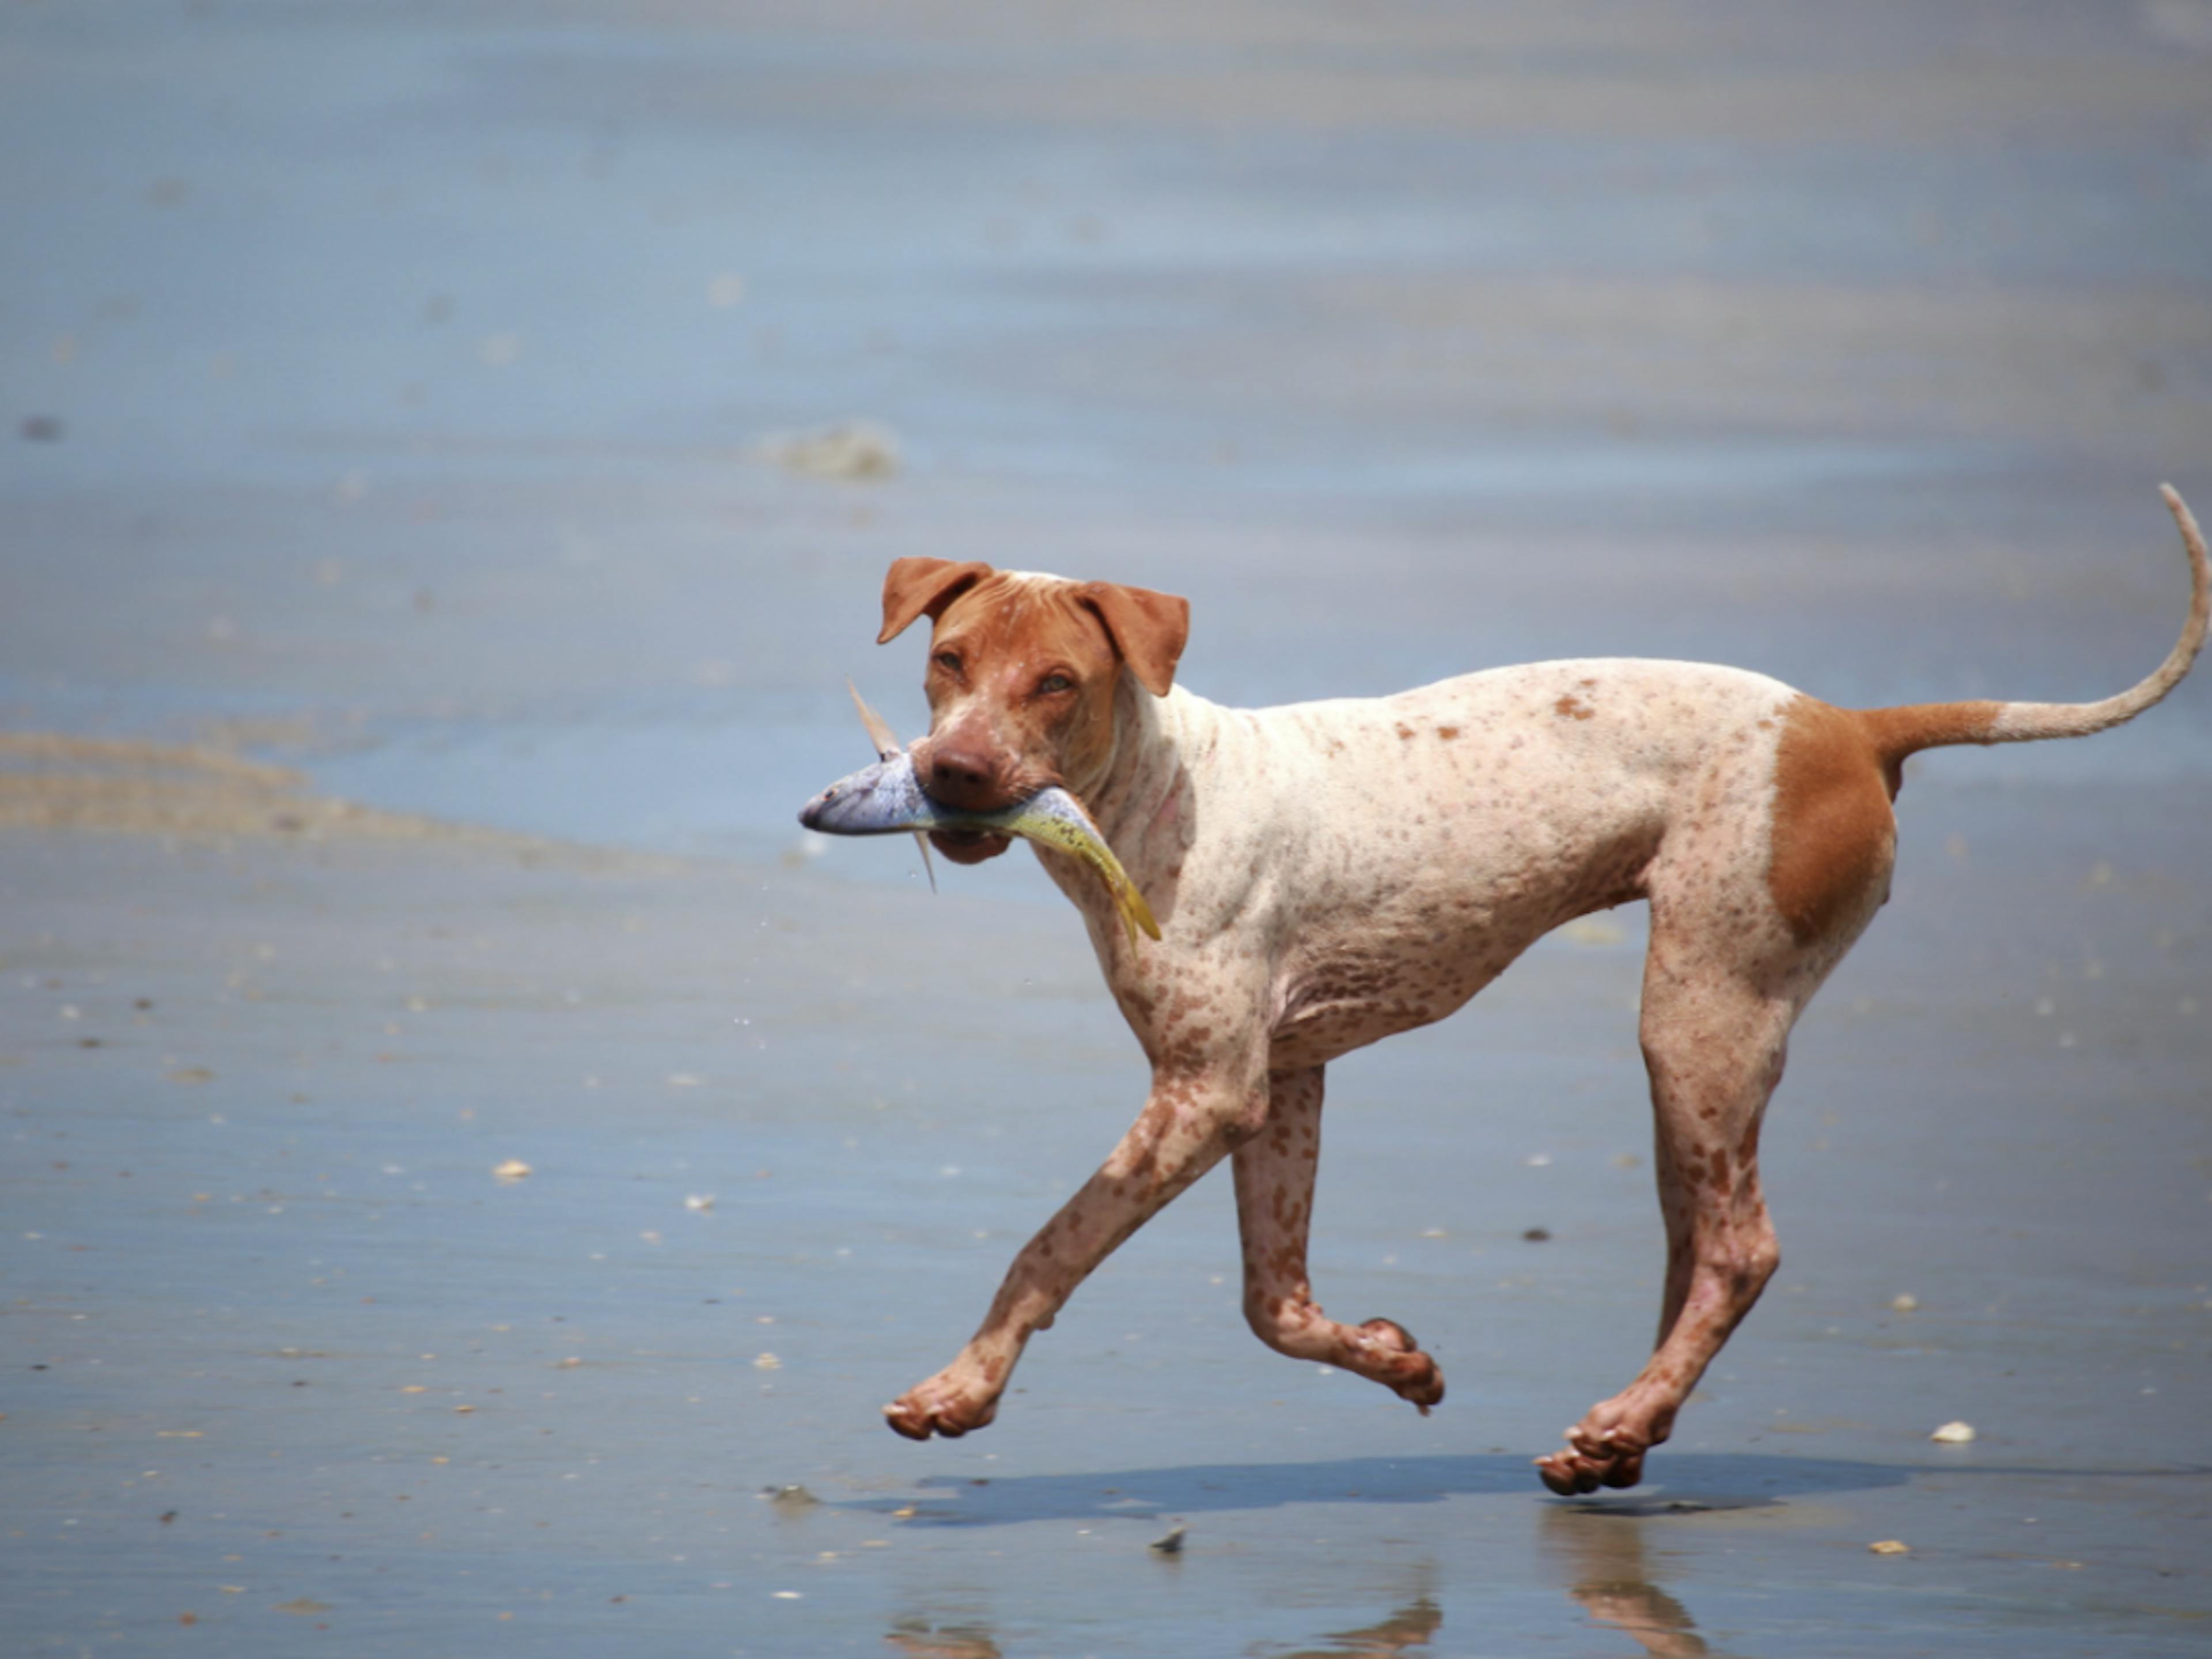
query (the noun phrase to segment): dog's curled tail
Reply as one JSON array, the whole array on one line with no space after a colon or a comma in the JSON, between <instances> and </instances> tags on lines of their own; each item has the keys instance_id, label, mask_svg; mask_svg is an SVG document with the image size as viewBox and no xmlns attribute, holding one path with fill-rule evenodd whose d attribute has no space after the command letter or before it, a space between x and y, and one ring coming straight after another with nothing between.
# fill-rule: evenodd
<instances>
[{"instance_id":1,"label":"dog's curled tail","mask_svg":"<svg viewBox=\"0 0 2212 1659\"><path fill-rule=\"evenodd\" d=\"M2161 494L2178 526L2191 570L2192 591L2189 617L2175 645L2158 668L2131 689L2100 701L2081 703L1984 701L1911 705L1857 712L1892 777L1905 757L1925 748L1962 744L1986 744L2084 736L2124 723L2160 702L2185 677L2205 640L2212 614L2212 566L2201 531L2183 497L2169 485L2160 486Z\"/></svg>"}]
</instances>

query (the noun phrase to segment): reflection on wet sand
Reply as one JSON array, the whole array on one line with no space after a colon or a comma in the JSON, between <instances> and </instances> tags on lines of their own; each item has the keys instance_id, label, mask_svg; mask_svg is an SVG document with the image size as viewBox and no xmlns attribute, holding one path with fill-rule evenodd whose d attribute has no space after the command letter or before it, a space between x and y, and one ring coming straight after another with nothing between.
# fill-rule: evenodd
<instances>
[{"instance_id":1,"label":"reflection on wet sand","mask_svg":"<svg viewBox=\"0 0 2212 1659\"><path fill-rule=\"evenodd\" d=\"M1626 1632L1646 1653L1665 1659L1697 1659L1714 1652L1697 1632L1687 1608L1650 1578L1644 1548L1644 1520L1638 1516L1594 1505L1559 1505L1544 1511L1542 1542L1565 1580L1569 1595L1596 1620Z\"/></svg>"},{"instance_id":2,"label":"reflection on wet sand","mask_svg":"<svg viewBox=\"0 0 2212 1659\"><path fill-rule=\"evenodd\" d=\"M1576 1504L1545 1507L1538 1540L1572 1603L1592 1620L1631 1638L1641 1652L1663 1659L1723 1659L1699 1633L1688 1607L1654 1580L1644 1547L1645 1528L1661 1511L1650 1506ZM1408 1596L1396 1610L1370 1626L1320 1635L1308 1646L1281 1650L1266 1644L1250 1650L1285 1659L1381 1659L1431 1647L1445 1620L1426 1571L1400 1592ZM907 1659L998 1659L1002 1651L990 1626L972 1618L939 1625L925 1615L910 1614L896 1621L884 1640Z\"/></svg>"},{"instance_id":3,"label":"reflection on wet sand","mask_svg":"<svg viewBox=\"0 0 2212 1659\"><path fill-rule=\"evenodd\" d=\"M1427 1645L1443 1622L1442 1610L1425 1594L1376 1624L1355 1630L1332 1633L1319 1638L1323 1645L1283 1653L1280 1659L1382 1659ZM885 1643L908 1659L1000 1659L1002 1650L988 1628L969 1624L935 1626L924 1618L908 1617L897 1620L885 1637Z\"/></svg>"},{"instance_id":4,"label":"reflection on wet sand","mask_svg":"<svg viewBox=\"0 0 2212 1659\"><path fill-rule=\"evenodd\" d=\"M1375 1625L1358 1630L1331 1634L1322 1638L1326 1646L1298 1650L1284 1659L1382 1659L1416 1648L1425 1648L1443 1622L1442 1611L1425 1595Z\"/></svg>"},{"instance_id":5,"label":"reflection on wet sand","mask_svg":"<svg viewBox=\"0 0 2212 1659\"><path fill-rule=\"evenodd\" d=\"M1000 1659L1002 1651L988 1630L969 1624L934 1627L925 1619L907 1618L897 1620L884 1638L887 1644L908 1659Z\"/></svg>"}]
</instances>

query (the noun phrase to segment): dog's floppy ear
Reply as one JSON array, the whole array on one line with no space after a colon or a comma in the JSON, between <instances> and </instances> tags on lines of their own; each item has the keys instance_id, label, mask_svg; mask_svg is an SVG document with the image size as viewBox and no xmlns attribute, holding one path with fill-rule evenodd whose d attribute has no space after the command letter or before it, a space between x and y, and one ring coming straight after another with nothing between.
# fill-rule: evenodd
<instances>
[{"instance_id":1,"label":"dog's floppy ear","mask_svg":"<svg viewBox=\"0 0 2212 1659\"><path fill-rule=\"evenodd\" d=\"M1084 584L1077 596L1097 612L1118 652L1139 684L1156 696L1167 696L1188 635L1189 605L1185 599L1136 587L1097 581Z\"/></svg>"},{"instance_id":2,"label":"dog's floppy ear","mask_svg":"<svg viewBox=\"0 0 2212 1659\"><path fill-rule=\"evenodd\" d=\"M957 562L931 557L910 556L896 559L889 568L883 592L883 624L878 643L887 643L926 613L933 622L961 592L992 573L992 566L980 562Z\"/></svg>"}]
</instances>

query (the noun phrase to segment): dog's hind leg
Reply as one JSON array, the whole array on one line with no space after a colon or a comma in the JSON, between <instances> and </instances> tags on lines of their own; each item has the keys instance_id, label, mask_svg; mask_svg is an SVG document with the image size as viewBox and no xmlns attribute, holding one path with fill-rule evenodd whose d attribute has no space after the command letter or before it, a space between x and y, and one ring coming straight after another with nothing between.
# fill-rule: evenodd
<instances>
[{"instance_id":1,"label":"dog's hind leg","mask_svg":"<svg viewBox=\"0 0 2212 1659\"><path fill-rule=\"evenodd\" d=\"M1328 1319L1311 1295L1306 1258L1319 1145L1324 1073L1316 1067L1270 1074L1268 1115L1259 1133L1234 1151L1233 1165L1243 1259L1245 1316L1252 1329L1267 1346L1285 1354L1341 1367L1382 1383L1426 1412L1445 1393L1442 1372L1401 1325L1384 1318L1350 1327Z\"/></svg>"},{"instance_id":2,"label":"dog's hind leg","mask_svg":"<svg viewBox=\"0 0 2212 1659\"><path fill-rule=\"evenodd\" d=\"M1636 1484L1646 1451L1668 1438L1680 1404L1756 1300L1778 1264L1778 1248L1759 1185L1756 1152L1761 1115L1783 1069L1786 1035L1796 1009L1790 1004L1718 978L1646 983L1644 1048L1656 1113L1655 1161L1668 1249L1659 1341L1647 1364L1626 1389L1596 1406L1567 1433L1568 1447L1538 1462L1546 1484L1561 1493Z\"/></svg>"},{"instance_id":3,"label":"dog's hind leg","mask_svg":"<svg viewBox=\"0 0 2212 1659\"><path fill-rule=\"evenodd\" d=\"M1639 1030L1655 1113L1655 1166L1668 1249L1656 1349L1635 1381L1566 1431L1567 1447L1536 1462L1545 1484L1561 1494L1637 1484L1647 1450L1668 1438L1679 1408L1775 1273L1780 1253L1759 1183L1757 1158L1763 1112L1783 1073L1789 1034L1800 1012L1886 897L1893 856L1893 823L1881 777L1870 762L1838 768L1824 791L1778 790L1771 818L1736 818L1735 834L1717 838L1710 816L1680 853L1664 848L1648 876L1652 916Z\"/></svg>"}]
</instances>

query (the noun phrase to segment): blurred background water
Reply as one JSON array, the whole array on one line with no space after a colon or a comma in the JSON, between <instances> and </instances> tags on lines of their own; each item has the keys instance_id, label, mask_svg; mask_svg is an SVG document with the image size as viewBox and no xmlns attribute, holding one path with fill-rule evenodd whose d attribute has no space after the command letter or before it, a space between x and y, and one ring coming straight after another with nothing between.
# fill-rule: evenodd
<instances>
[{"instance_id":1,"label":"blurred background water","mask_svg":"<svg viewBox=\"0 0 2212 1659\"><path fill-rule=\"evenodd\" d=\"M12 724L241 741L374 803L594 842L759 855L791 847L790 809L866 749L842 698L848 672L908 729L921 723L913 650L872 651L876 586L890 557L920 552L1150 583L1194 599L1188 684L1233 702L1382 690L1503 660L1610 653L1713 658L1767 670L1838 702L2104 694L2154 662L2179 618L2183 586L2154 483L2212 495L2212 9L2190 1L2042 7L1200 7L33 3L1 19L0 710ZM2151 732L1979 763L1977 780L2144 777L2212 765L2211 700L2192 688ZM860 422L884 445L884 473L822 477L788 438Z\"/></svg>"}]
</instances>

